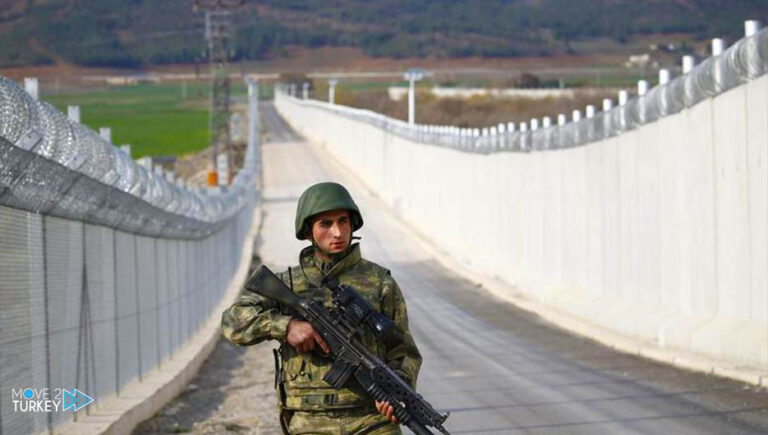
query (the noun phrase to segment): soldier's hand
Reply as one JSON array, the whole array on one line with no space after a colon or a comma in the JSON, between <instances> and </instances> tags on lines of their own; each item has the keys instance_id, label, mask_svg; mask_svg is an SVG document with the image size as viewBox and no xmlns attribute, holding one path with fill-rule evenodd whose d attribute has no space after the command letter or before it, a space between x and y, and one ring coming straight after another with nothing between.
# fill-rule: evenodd
<instances>
[{"instance_id":1,"label":"soldier's hand","mask_svg":"<svg viewBox=\"0 0 768 435\"><path fill-rule=\"evenodd\" d=\"M397 418L394 413L394 409L389 402L385 401L380 401L376 400L375 403L376 408L380 414L384 415L384 416L388 417L389 421L393 423L393 424L397 424L398 422Z\"/></svg>"},{"instance_id":2,"label":"soldier's hand","mask_svg":"<svg viewBox=\"0 0 768 435\"><path fill-rule=\"evenodd\" d=\"M313 327L309 322L299 320L294 318L290 320L287 330L286 341L297 351L301 353L310 352L314 350L317 345L325 354L329 353L329 347L322 337Z\"/></svg>"}]
</instances>

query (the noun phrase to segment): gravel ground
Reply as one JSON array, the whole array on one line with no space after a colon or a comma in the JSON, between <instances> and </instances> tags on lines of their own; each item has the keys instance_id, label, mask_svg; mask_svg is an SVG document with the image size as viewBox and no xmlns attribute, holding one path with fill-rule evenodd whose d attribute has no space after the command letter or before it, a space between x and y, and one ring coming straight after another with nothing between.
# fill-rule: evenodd
<instances>
[{"instance_id":1,"label":"gravel ground","mask_svg":"<svg viewBox=\"0 0 768 435\"><path fill-rule=\"evenodd\" d=\"M272 350L278 346L278 342L270 341L251 346L238 347L220 338L214 350L201 367L196 377L187 385L186 389L152 417L135 428L132 434L166 434L170 433L213 434L238 434L283 435L278 420L277 399L274 387L274 360ZM255 254L249 269L249 274L261 264L261 259ZM257 246L260 240L257 235Z\"/></svg>"},{"instance_id":2,"label":"gravel ground","mask_svg":"<svg viewBox=\"0 0 768 435\"><path fill-rule=\"evenodd\" d=\"M202 366L198 375L183 392L152 418L143 422L134 430L133 434L189 433L198 434L218 434L227 433L268 435L269 434L282 434L277 418L276 397L273 385L273 362L272 349L277 346L275 342L266 342L258 345L246 347L236 347L222 338L214 351Z\"/></svg>"}]
</instances>

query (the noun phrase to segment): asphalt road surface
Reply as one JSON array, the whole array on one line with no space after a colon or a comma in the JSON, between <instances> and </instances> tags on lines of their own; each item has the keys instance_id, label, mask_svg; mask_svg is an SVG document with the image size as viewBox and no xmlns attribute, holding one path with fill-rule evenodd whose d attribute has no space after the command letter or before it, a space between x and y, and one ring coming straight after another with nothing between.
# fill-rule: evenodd
<instances>
[{"instance_id":1,"label":"asphalt road surface","mask_svg":"<svg viewBox=\"0 0 768 435\"><path fill-rule=\"evenodd\" d=\"M347 185L366 219L364 228L359 231L363 256L390 269L402 288L407 301L411 328L424 359L417 390L439 410L452 412L445 427L454 434L768 434L768 391L708 375L685 371L615 351L547 324L535 315L515 308L435 261L410 232L369 190L315 145L309 145L293 133L268 102L260 107L271 139L264 147L264 223L258 243L259 254L266 264L278 270L296 263L297 253L304 244L293 238L293 221L297 197L309 184L331 180ZM277 433L270 369L269 343L241 350L222 343L199 377L204 380L217 372L221 384L211 384L216 393L208 396L210 411L202 411L190 430L200 433L216 419L234 432ZM237 383L246 382L260 399L258 405L233 405L228 398ZM178 409L195 409L195 394L188 394L169 406ZM144 425L146 433L164 425ZM248 372L249 364L258 369Z\"/></svg>"}]
</instances>

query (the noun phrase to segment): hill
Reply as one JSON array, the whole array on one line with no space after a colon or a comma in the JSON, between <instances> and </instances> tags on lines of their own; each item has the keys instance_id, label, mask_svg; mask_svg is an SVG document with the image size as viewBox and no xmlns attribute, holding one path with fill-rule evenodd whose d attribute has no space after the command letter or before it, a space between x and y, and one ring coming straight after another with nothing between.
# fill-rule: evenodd
<instances>
[{"instance_id":1,"label":"hill","mask_svg":"<svg viewBox=\"0 0 768 435\"><path fill-rule=\"evenodd\" d=\"M609 39L620 44L637 35L660 33L686 34L699 39L722 36L732 39L740 38L744 19L768 20L768 0L488 0L478 1L442 0L387 0L367 1L345 0L247 0L243 9L236 14L236 35L233 53L237 60L255 60L286 56L291 46L317 47L326 46L357 47L368 55L397 58L418 57L434 58L544 56L578 52L589 46L588 41ZM172 63L191 63L204 61L203 15L193 12L191 0L1 0L0 5L0 66L46 65L55 63L88 66L133 67Z\"/></svg>"}]
</instances>

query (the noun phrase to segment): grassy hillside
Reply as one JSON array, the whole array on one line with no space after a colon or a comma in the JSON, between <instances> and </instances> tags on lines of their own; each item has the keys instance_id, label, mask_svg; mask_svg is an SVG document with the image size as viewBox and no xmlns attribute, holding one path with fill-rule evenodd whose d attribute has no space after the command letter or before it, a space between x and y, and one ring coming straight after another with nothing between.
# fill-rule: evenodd
<instances>
[{"instance_id":1,"label":"grassy hillside","mask_svg":"<svg viewBox=\"0 0 768 435\"><path fill-rule=\"evenodd\" d=\"M634 35L654 33L682 33L704 38L723 36L735 39L741 35L743 20L749 18L768 21L768 0L490 0L474 1L448 0L384 0L370 1L348 0L247 0L244 8L236 14L237 32L234 49L235 59L263 59L285 55L287 46L319 47L328 45L359 47L368 55L394 57L461 57L472 56L501 57L579 52L585 45L580 42L608 38L622 43ZM204 60L203 15L192 11L192 0L5 0L0 3L0 66L67 63L91 66L140 67L148 64L189 63Z\"/></svg>"}]
</instances>

